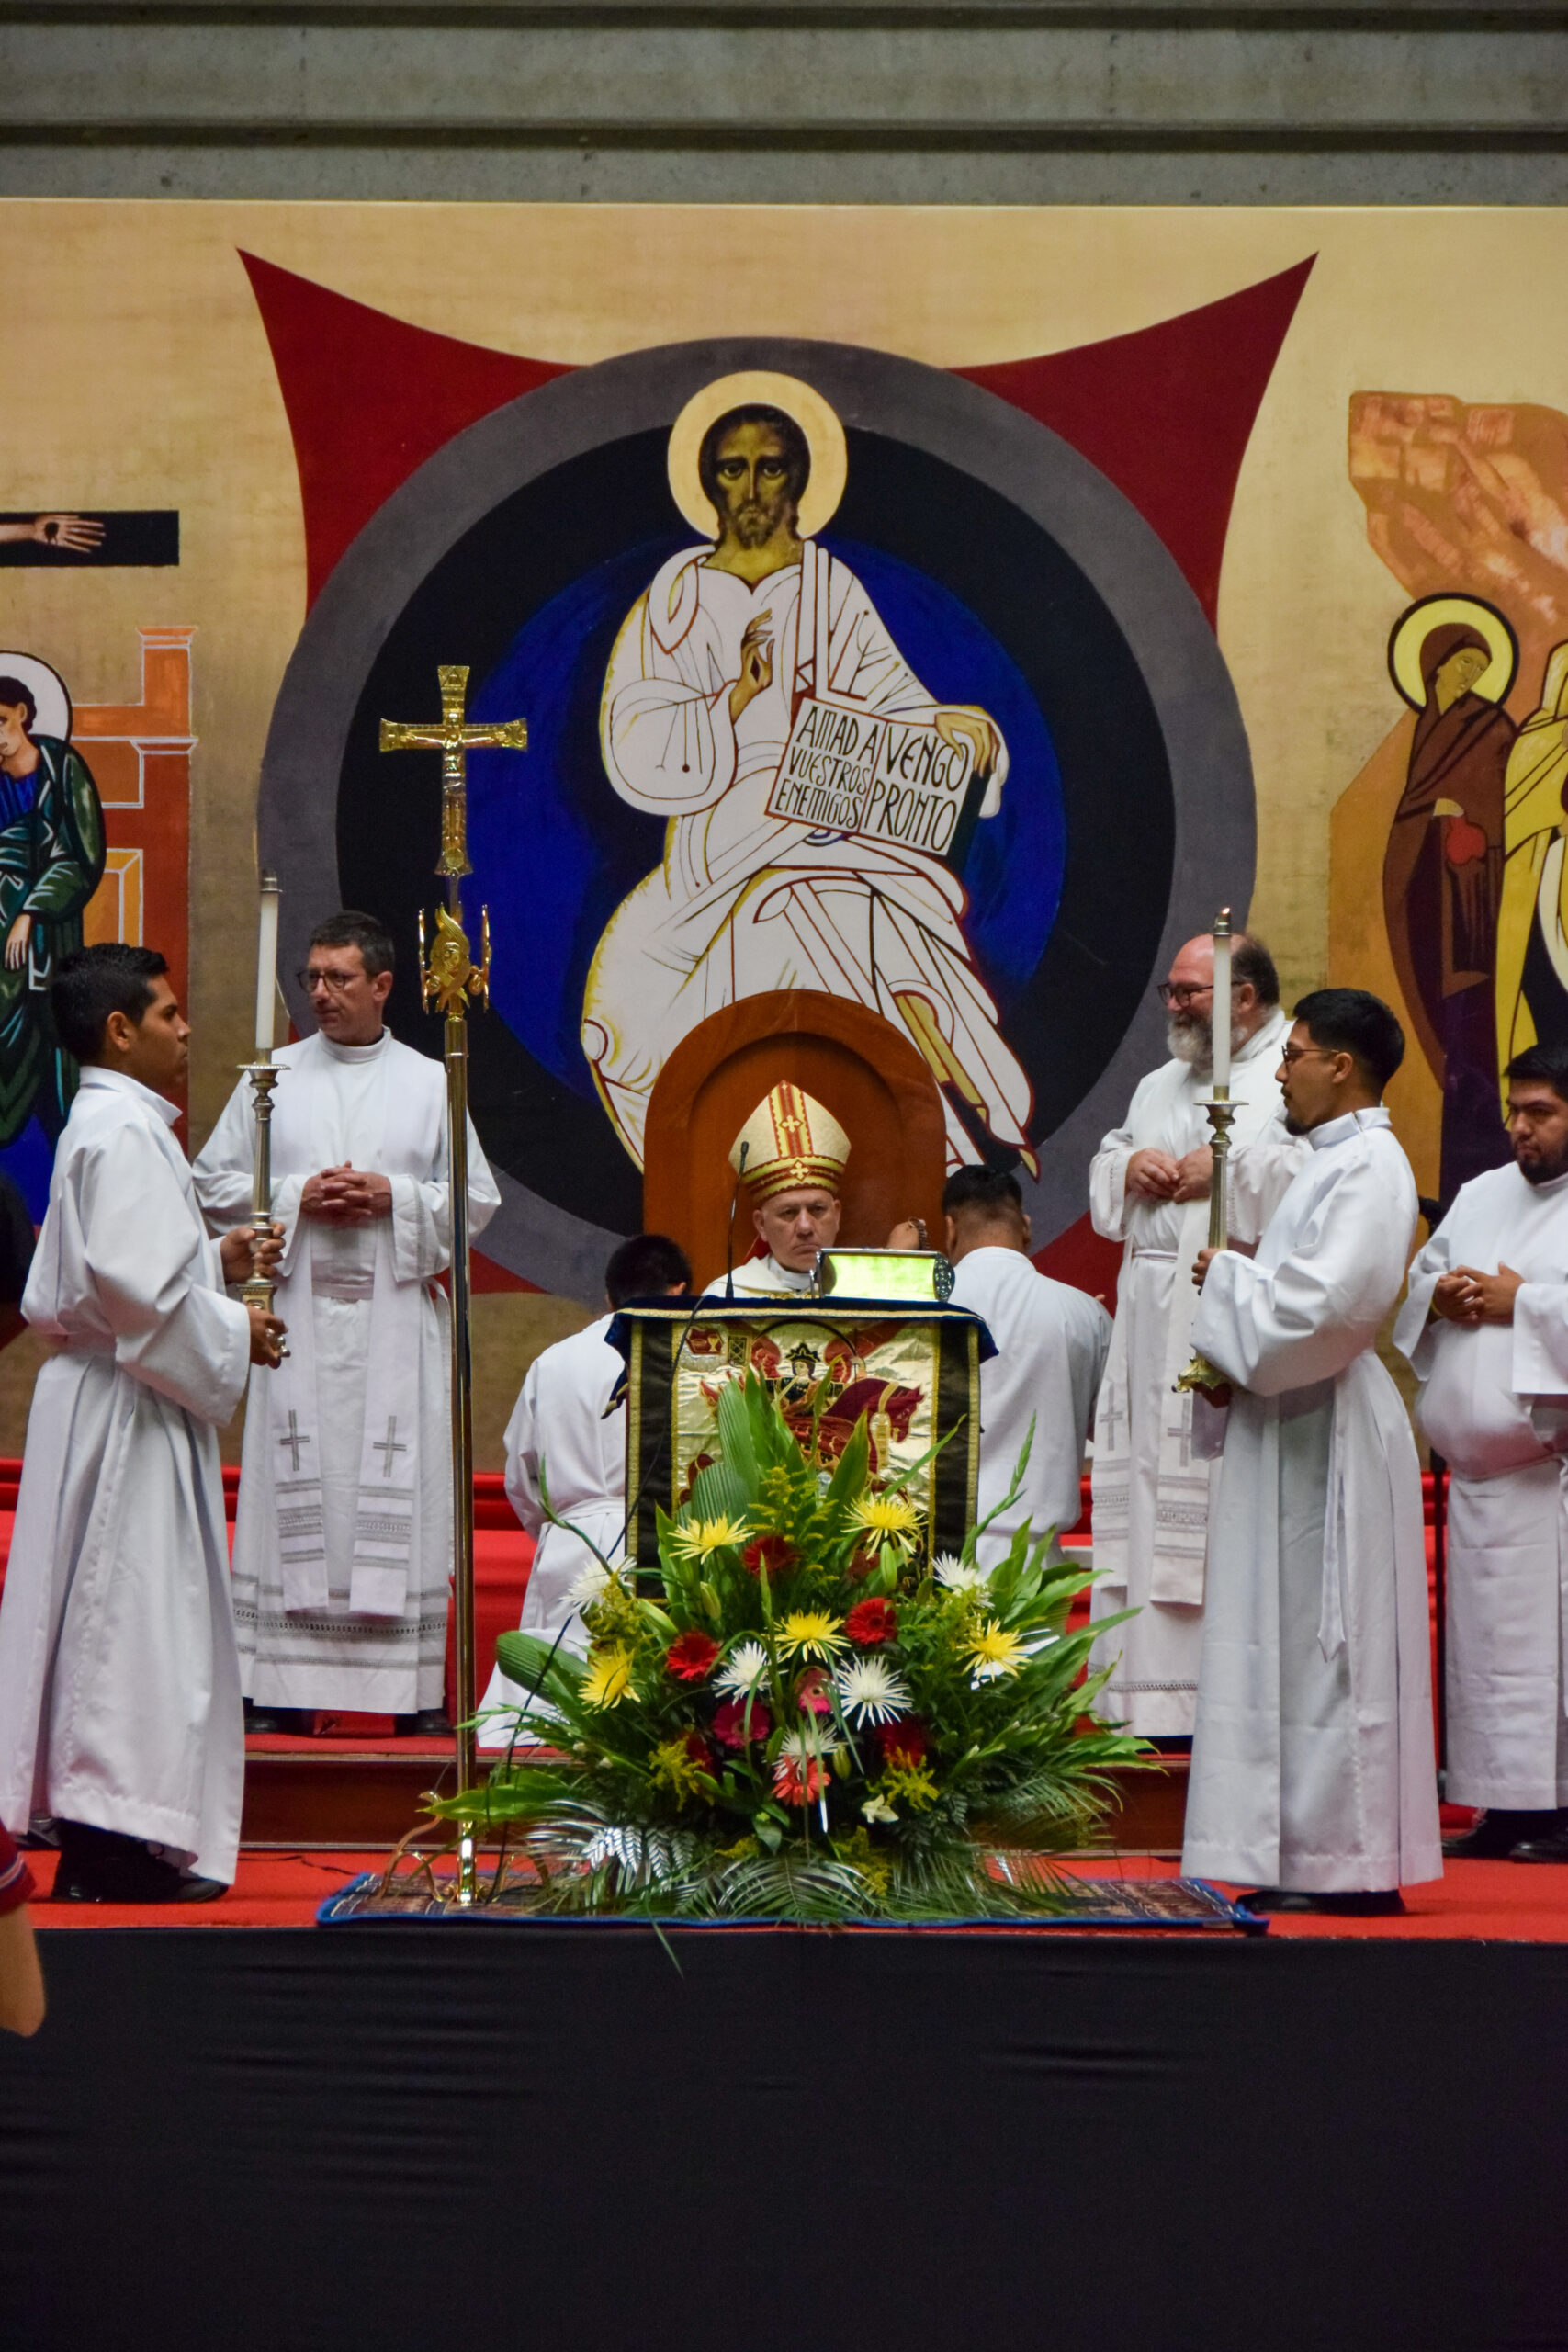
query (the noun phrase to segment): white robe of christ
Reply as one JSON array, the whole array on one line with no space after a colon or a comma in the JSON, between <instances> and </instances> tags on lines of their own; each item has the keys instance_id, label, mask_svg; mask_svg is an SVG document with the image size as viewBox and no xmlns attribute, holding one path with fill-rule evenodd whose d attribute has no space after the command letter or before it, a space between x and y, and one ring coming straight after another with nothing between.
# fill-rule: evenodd
<instances>
[{"instance_id":1,"label":"white robe of christ","mask_svg":"<svg viewBox=\"0 0 1568 2352\"><path fill-rule=\"evenodd\" d=\"M384 1034L371 1046L345 1048L318 1035L280 1050L272 1130L275 1218L285 1233L276 1307L289 1328L289 1358L253 1384L246 1421L233 1563L234 1606L245 1694L263 1705L408 1713L442 1703L452 1542L448 1303L436 1280L450 1261L444 1068ZM249 1218L254 1136L251 1087L241 1083L194 1168L209 1227L220 1233ZM300 1215L301 1191L311 1174L344 1162L390 1179L391 1215L344 1228ZM470 1230L481 1230L500 1199L472 1125L468 1130Z\"/></svg>"},{"instance_id":2,"label":"white robe of christ","mask_svg":"<svg viewBox=\"0 0 1568 2352\"><path fill-rule=\"evenodd\" d=\"M1206 1617L1182 1863L1184 1874L1316 1892L1384 1889L1441 1876L1430 1686L1429 1617L1419 1464L1404 1406L1374 1349L1379 1329L1400 1292L1418 1209L1411 1170L1382 1108L1349 1114L1311 1132L1312 1154L1268 1225L1255 1260L1227 1250L1212 1261L1192 1329L1196 1346L1235 1383L1210 1542Z\"/></svg>"},{"instance_id":3,"label":"white robe of christ","mask_svg":"<svg viewBox=\"0 0 1568 2352\"><path fill-rule=\"evenodd\" d=\"M690 548L668 560L624 624L611 660L602 701L601 742L607 775L622 799L669 820L663 861L625 899L601 935L583 1002L582 1046L610 1117L640 1167L648 1100L666 1057L708 1015L758 992L805 988L856 1001L898 1027L999 1141L1026 1150L1031 1082L998 1029L998 1009L974 965L962 925L967 892L944 858L893 840L835 832L766 813L800 699L812 695L850 710L929 723L938 706L904 662L864 589L844 564L808 540L800 560L751 586ZM765 616L773 677L732 723L728 703L747 626ZM973 1160L976 1145L947 1102L949 1165ZM1008 767L1003 745L980 814L996 813Z\"/></svg>"},{"instance_id":4,"label":"white robe of christ","mask_svg":"<svg viewBox=\"0 0 1568 2352\"><path fill-rule=\"evenodd\" d=\"M1568 1175L1535 1187L1512 1165L1483 1173L1461 1187L1447 1217L1415 1260L1394 1337L1424 1384L1417 1415L1430 1444L1449 1463L1447 1709L1449 1797L1458 1804L1544 1811L1568 1803L1568 1720L1565 1716L1564 1623L1568 1609L1568 1555L1559 1458L1567 1440L1561 1410L1568 1386ZM1511 1325L1462 1326L1427 1318L1438 1277L1461 1264L1492 1273L1504 1262L1524 1276Z\"/></svg>"},{"instance_id":5,"label":"white robe of christ","mask_svg":"<svg viewBox=\"0 0 1568 2352\"><path fill-rule=\"evenodd\" d=\"M1103 1306L1084 1292L1043 1276L1021 1250L988 1246L969 1250L957 1264L951 1304L977 1315L989 1329L998 1353L980 1367L981 1443L976 1516L982 1521L1005 1498L1033 1422L1028 1467L1019 1497L977 1541L976 1555L981 1566L993 1567L1005 1556L1016 1530L1028 1523L1035 1539L1071 1528L1079 1518L1084 1450L1111 1340L1111 1322Z\"/></svg>"},{"instance_id":6,"label":"white robe of christ","mask_svg":"<svg viewBox=\"0 0 1568 2352\"><path fill-rule=\"evenodd\" d=\"M246 1311L225 1295L217 1247L207 1238L186 1159L172 1133L176 1109L128 1076L87 1067L58 1148L48 1210L22 1304L28 1321L57 1349L38 1374L0 1621L0 1820L18 1833L36 1816L58 1816L145 1839L224 1883L234 1878L243 1780L243 1738L216 1424L229 1420L246 1387L250 1343Z\"/></svg>"},{"instance_id":7,"label":"white robe of christ","mask_svg":"<svg viewBox=\"0 0 1568 2352\"><path fill-rule=\"evenodd\" d=\"M1179 1159L1213 1138L1201 1102L1212 1093L1212 1072L1172 1058L1139 1083L1122 1128L1107 1134L1090 1167L1090 1215L1096 1232L1124 1244L1111 1343L1096 1416L1092 1461L1094 1618L1136 1609L1139 1613L1097 1644L1096 1668L1116 1660L1100 1708L1144 1737L1181 1736L1192 1731L1201 1647L1208 1533L1217 1465L1194 1455L1191 1394L1172 1391L1191 1353L1190 1330L1197 1299L1190 1271L1208 1238L1209 1202L1163 1203L1126 1189L1126 1169L1134 1151L1153 1147ZM1308 1152L1305 1144L1286 1136L1276 1073L1289 1024L1277 1008L1233 1057L1232 1095L1237 1105L1228 1167L1228 1229L1234 1242L1253 1245Z\"/></svg>"},{"instance_id":8,"label":"white robe of christ","mask_svg":"<svg viewBox=\"0 0 1568 2352\"><path fill-rule=\"evenodd\" d=\"M537 1539L519 1628L581 1655L588 1649L587 1633L571 1596L580 1577L594 1567L596 1552L614 1564L624 1556L626 1420L625 1401L610 1411L611 1394L626 1368L624 1359L605 1340L613 1317L607 1316L542 1351L527 1373L505 1436L507 1493L522 1526ZM480 1711L525 1707L528 1694L496 1667ZM480 1725L479 1746L506 1747L515 1728L510 1717L499 1716ZM547 1521L543 1505L547 1487L550 1507L570 1528Z\"/></svg>"}]
</instances>

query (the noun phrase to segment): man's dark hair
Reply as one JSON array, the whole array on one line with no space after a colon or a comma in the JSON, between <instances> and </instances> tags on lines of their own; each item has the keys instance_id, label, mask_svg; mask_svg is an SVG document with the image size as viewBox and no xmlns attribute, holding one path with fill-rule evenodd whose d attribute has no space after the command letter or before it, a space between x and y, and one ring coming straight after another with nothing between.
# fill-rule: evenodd
<instances>
[{"instance_id":1,"label":"man's dark hair","mask_svg":"<svg viewBox=\"0 0 1568 2352\"><path fill-rule=\"evenodd\" d=\"M612 1255L605 1269L605 1291L612 1306L617 1308L629 1299L657 1296L692 1283L692 1271L686 1256L675 1241L660 1234L638 1234L622 1243Z\"/></svg>"},{"instance_id":2,"label":"man's dark hair","mask_svg":"<svg viewBox=\"0 0 1568 2352\"><path fill-rule=\"evenodd\" d=\"M972 1163L960 1168L948 1177L943 1189L942 1204L944 1215L956 1217L964 1212L974 1212L986 1221L1001 1221L1022 1216L1022 1194L1017 1178L1010 1171Z\"/></svg>"},{"instance_id":3,"label":"man's dark hair","mask_svg":"<svg viewBox=\"0 0 1568 2352\"><path fill-rule=\"evenodd\" d=\"M1305 1025L1315 1047L1351 1054L1365 1077L1373 1081L1380 1094L1403 1062L1405 1047L1404 1030L1391 1009L1373 994L1358 989L1330 988L1312 992L1296 1001L1292 1018Z\"/></svg>"},{"instance_id":4,"label":"man's dark hair","mask_svg":"<svg viewBox=\"0 0 1568 2352\"><path fill-rule=\"evenodd\" d=\"M61 960L50 993L55 1031L62 1046L80 1062L96 1061L101 1054L107 1018L117 1011L139 1026L153 999L152 980L169 970L165 957L156 950L120 943L105 943L75 948Z\"/></svg>"},{"instance_id":5,"label":"man's dark hair","mask_svg":"<svg viewBox=\"0 0 1568 2352\"><path fill-rule=\"evenodd\" d=\"M767 404L747 404L727 412L707 427L699 447L697 465L701 486L718 514L724 513L718 492L716 463L719 447L726 434L743 424L764 424L773 430L781 441L788 471L788 486L792 500L797 506L808 481L811 463L809 445L800 425L784 412Z\"/></svg>"},{"instance_id":6,"label":"man's dark hair","mask_svg":"<svg viewBox=\"0 0 1568 2352\"><path fill-rule=\"evenodd\" d=\"M1537 1045L1523 1051L1507 1063L1504 1078L1531 1080L1550 1086L1563 1102L1568 1102L1568 1046Z\"/></svg>"},{"instance_id":7,"label":"man's dark hair","mask_svg":"<svg viewBox=\"0 0 1568 2352\"><path fill-rule=\"evenodd\" d=\"M355 947L360 949L366 973L372 978L395 968L395 952L390 933L378 919L359 910L343 909L316 926L310 935L310 947L326 946Z\"/></svg>"},{"instance_id":8,"label":"man's dark hair","mask_svg":"<svg viewBox=\"0 0 1568 2352\"><path fill-rule=\"evenodd\" d=\"M25 707L27 714L26 726L30 734L37 718L37 702L32 691L23 681L9 675L0 675L0 705L12 708L21 706Z\"/></svg>"},{"instance_id":9,"label":"man's dark hair","mask_svg":"<svg viewBox=\"0 0 1568 2352\"><path fill-rule=\"evenodd\" d=\"M1232 966L1233 987L1250 982L1260 1003L1270 1008L1277 1006L1280 998L1277 968L1271 955L1263 942L1245 933L1237 937L1233 944Z\"/></svg>"}]
</instances>

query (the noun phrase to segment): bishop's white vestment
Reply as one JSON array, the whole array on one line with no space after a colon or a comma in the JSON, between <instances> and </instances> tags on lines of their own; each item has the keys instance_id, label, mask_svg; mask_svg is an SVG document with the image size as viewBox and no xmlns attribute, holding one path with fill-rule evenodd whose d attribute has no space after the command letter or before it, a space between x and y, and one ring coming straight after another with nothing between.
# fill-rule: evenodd
<instances>
[{"instance_id":1,"label":"bishop's white vestment","mask_svg":"<svg viewBox=\"0 0 1568 2352\"><path fill-rule=\"evenodd\" d=\"M1568 1438L1562 1409L1568 1388L1568 1175L1535 1186L1513 1164L1483 1173L1461 1187L1446 1218L1414 1261L1394 1338L1424 1383L1417 1414L1427 1440L1450 1466L1448 1532L1447 1794L1454 1803L1485 1808L1547 1810L1568 1803L1568 1723L1565 1719L1564 1623L1568 1606L1568 1556L1559 1458ZM1504 1262L1525 1277L1510 1324L1461 1325L1428 1317L1437 1280L1461 1264L1495 1273Z\"/></svg>"},{"instance_id":2,"label":"bishop's white vestment","mask_svg":"<svg viewBox=\"0 0 1568 2352\"><path fill-rule=\"evenodd\" d=\"M1209 1547L1208 1598L1182 1863L1184 1874L1314 1892L1382 1890L1442 1874L1430 1687L1429 1615L1419 1464L1404 1403L1374 1350L1379 1329L1399 1294L1418 1212L1414 1179L1384 1109L1348 1114L1311 1131L1312 1155L1267 1227L1255 1260L1226 1250L1212 1261L1192 1328L1195 1345L1235 1384Z\"/></svg>"},{"instance_id":3,"label":"bishop's white vestment","mask_svg":"<svg viewBox=\"0 0 1568 2352\"><path fill-rule=\"evenodd\" d=\"M37 1816L57 1816L147 1840L209 1879L233 1881L243 1781L243 1736L216 1426L232 1417L251 1368L249 1316L225 1292L217 1247L207 1238L185 1156L172 1134L176 1108L126 1074L85 1067L57 1150L47 1213L22 1303L28 1323L57 1348L37 1377L0 1623L0 1820L19 1833Z\"/></svg>"},{"instance_id":4,"label":"bishop's white vestment","mask_svg":"<svg viewBox=\"0 0 1568 2352\"><path fill-rule=\"evenodd\" d=\"M763 1258L750 1258L734 1269L732 1276L716 1275L702 1294L705 1299L724 1302L732 1281L734 1302L805 1298L812 1290L815 1276L811 1271L784 1267L769 1252Z\"/></svg>"},{"instance_id":5,"label":"bishop's white vestment","mask_svg":"<svg viewBox=\"0 0 1568 2352\"><path fill-rule=\"evenodd\" d=\"M785 988L825 991L867 1006L908 1035L937 1074L968 1098L997 1141L1026 1150L1031 1081L999 1031L998 1009L974 962L963 926L968 894L946 859L887 834L844 833L767 812L801 698L811 695L848 711L930 724L939 706L904 662L865 590L843 560L807 540L799 560L751 584L709 563L710 547L691 548L668 560L622 626L601 701L601 748L610 785L629 805L669 820L664 857L614 913L597 946L585 988L581 1042L606 1109L639 1167L649 1097L666 1058L702 1020L745 997ZM755 620L771 646L772 679L732 721L728 693L740 676L742 638ZM974 1143L946 1101L949 1166L973 1159ZM1002 743L979 815L995 815L1009 766Z\"/></svg>"},{"instance_id":6,"label":"bishop's white vestment","mask_svg":"<svg viewBox=\"0 0 1568 2352\"><path fill-rule=\"evenodd\" d=\"M608 1315L542 1351L529 1369L505 1435L506 1490L522 1526L537 1539L519 1629L582 1655L589 1644L573 1590L597 1566L596 1554L614 1565L624 1556L626 1423L625 1400L611 1409L611 1396L626 1368L624 1358L606 1341L613 1316ZM528 1695L496 1667L480 1711L525 1707ZM515 1728L510 1716L499 1716L480 1725L480 1747L507 1747ZM544 1513L547 1489L550 1509L570 1526L555 1524Z\"/></svg>"},{"instance_id":7,"label":"bishop's white vestment","mask_svg":"<svg viewBox=\"0 0 1568 2352\"><path fill-rule=\"evenodd\" d=\"M1124 1244L1110 1354L1100 1395L1093 1440L1093 1618L1137 1611L1096 1646L1095 1668L1116 1661L1100 1706L1142 1736L1181 1736L1192 1731L1201 1641L1208 1533L1217 1465L1194 1453L1191 1394L1172 1392L1191 1353L1192 1265L1208 1240L1208 1198L1176 1204L1127 1191L1126 1170L1135 1150L1155 1148L1179 1159L1213 1138L1201 1102L1213 1092L1212 1071L1173 1058L1139 1082L1123 1126L1106 1135L1090 1168L1090 1217L1097 1233ZM1228 1165L1228 1227L1233 1242L1254 1244L1308 1152L1283 1129L1277 1070L1289 1023L1277 1007L1233 1058L1232 1094L1237 1106Z\"/></svg>"},{"instance_id":8,"label":"bishop's white vestment","mask_svg":"<svg viewBox=\"0 0 1568 2352\"><path fill-rule=\"evenodd\" d=\"M1086 1293L1042 1275L1021 1250L987 1245L966 1252L957 1264L950 1304L970 1310L987 1324L998 1352L980 1367L981 1441L976 1516L981 1522L1004 1500L1032 1424L1033 1431L1025 1479L1016 1499L977 1540L976 1555L981 1566L993 1567L1005 1556L1016 1530L1028 1523L1036 1538L1072 1528L1080 1515L1082 1462L1111 1338L1111 1322L1103 1306Z\"/></svg>"},{"instance_id":9,"label":"bishop's white vestment","mask_svg":"<svg viewBox=\"0 0 1568 2352\"><path fill-rule=\"evenodd\" d=\"M442 1704L453 1537L448 1304L435 1279L450 1261L444 1067L383 1034L371 1046L344 1047L319 1035L280 1049L272 1127L274 1217L285 1235L276 1307L289 1328L289 1357L253 1383L246 1420L233 1563L234 1606L245 1694L262 1705L409 1713ZM209 1227L220 1233L249 1219L253 1159L252 1088L243 1080L194 1167ZM390 1179L392 1213L360 1226L337 1226L301 1215L301 1192L311 1175L343 1163ZM468 1131L470 1231L479 1232L500 1199L471 1124Z\"/></svg>"}]
</instances>

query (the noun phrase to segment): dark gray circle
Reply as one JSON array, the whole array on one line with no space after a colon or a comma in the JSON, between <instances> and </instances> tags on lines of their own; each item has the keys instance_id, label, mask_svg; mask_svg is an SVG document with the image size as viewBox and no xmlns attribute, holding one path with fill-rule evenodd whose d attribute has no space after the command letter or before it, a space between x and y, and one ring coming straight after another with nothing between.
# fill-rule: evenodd
<instances>
[{"instance_id":1,"label":"dark gray circle","mask_svg":"<svg viewBox=\"0 0 1568 2352\"><path fill-rule=\"evenodd\" d=\"M810 381L844 421L921 450L985 483L1046 529L1090 582L1118 623L1145 680L1166 741L1176 814L1172 882L1156 970L1225 903L1244 921L1256 865L1255 803L1248 746L1231 677L1201 607L1163 542L1122 493L1077 450L1012 405L943 370L874 351L807 340L726 339L636 352L559 378L477 422L437 452L381 506L339 561L306 622L278 693L264 761L257 818L261 862L279 872L283 891L280 968L288 976L303 963L310 929L339 905L335 799L348 732L370 667L414 591L457 541L498 503L560 464L631 434L671 425L687 400L717 376L773 368ZM1136 1080L1165 1057L1162 1014L1151 994L1092 1089L1042 1147L1039 1182L1020 1171L1038 1247L1084 1213L1088 1162L1106 1127L1120 1121ZM487 1255L545 1290L597 1302L606 1257L621 1238L577 1217L498 1171L502 1205L483 1237ZM285 979L291 1010L303 1029L310 1023L290 977ZM420 682L434 715L435 681Z\"/></svg>"}]
</instances>

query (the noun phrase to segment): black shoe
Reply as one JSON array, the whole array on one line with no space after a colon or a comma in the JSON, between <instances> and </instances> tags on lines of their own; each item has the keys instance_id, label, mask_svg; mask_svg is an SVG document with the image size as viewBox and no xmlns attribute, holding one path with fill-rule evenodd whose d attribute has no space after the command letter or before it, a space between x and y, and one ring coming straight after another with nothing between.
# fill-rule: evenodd
<instances>
[{"instance_id":1,"label":"black shoe","mask_svg":"<svg viewBox=\"0 0 1568 2352\"><path fill-rule=\"evenodd\" d=\"M1513 1855L1520 1842L1550 1834L1559 1825L1556 1811L1531 1811L1495 1808L1487 1810L1471 1829L1442 1840L1444 1860L1505 1859Z\"/></svg>"},{"instance_id":2,"label":"black shoe","mask_svg":"<svg viewBox=\"0 0 1568 2352\"><path fill-rule=\"evenodd\" d=\"M452 1734L452 1725L443 1707L436 1706L394 1716L394 1735L400 1737L449 1737Z\"/></svg>"},{"instance_id":3,"label":"black shoe","mask_svg":"<svg viewBox=\"0 0 1568 2352\"><path fill-rule=\"evenodd\" d=\"M1314 1892L1264 1887L1239 1897L1241 1906L1252 1913L1293 1914L1363 1917L1403 1916L1406 1908L1398 1890Z\"/></svg>"},{"instance_id":4,"label":"black shoe","mask_svg":"<svg viewBox=\"0 0 1568 2352\"><path fill-rule=\"evenodd\" d=\"M246 1701L244 1727L247 1734L307 1736L313 1720L313 1711L260 1704Z\"/></svg>"},{"instance_id":5,"label":"black shoe","mask_svg":"<svg viewBox=\"0 0 1568 2352\"><path fill-rule=\"evenodd\" d=\"M56 1901L138 1905L209 1901L227 1892L222 1883L186 1872L151 1850L141 1839L67 1820L56 1822L61 1855L51 1898Z\"/></svg>"},{"instance_id":6,"label":"black shoe","mask_svg":"<svg viewBox=\"0 0 1568 2352\"><path fill-rule=\"evenodd\" d=\"M1534 1863L1568 1863L1568 1822L1563 1822L1545 1835L1517 1842L1511 1849L1511 1859L1517 1861Z\"/></svg>"}]
</instances>

